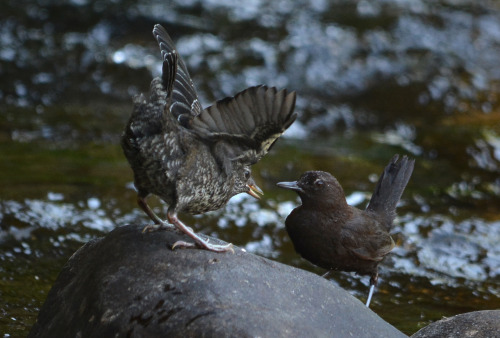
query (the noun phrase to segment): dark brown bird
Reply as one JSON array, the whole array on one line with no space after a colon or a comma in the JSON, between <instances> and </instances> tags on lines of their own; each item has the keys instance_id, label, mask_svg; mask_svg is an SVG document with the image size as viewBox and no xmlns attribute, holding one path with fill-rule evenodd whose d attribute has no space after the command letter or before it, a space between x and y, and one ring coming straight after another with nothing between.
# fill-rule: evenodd
<instances>
[{"instance_id":1,"label":"dark brown bird","mask_svg":"<svg viewBox=\"0 0 500 338\"><path fill-rule=\"evenodd\" d=\"M301 199L302 205L294 209L287 218L285 223L287 231L293 243L295 249L302 257L316 265L329 270L355 271L359 274L370 276L370 291L366 306L369 306L374 287L377 283L378 277L378 265L393 248L395 244L389 233L396 215L396 206L411 176L414 166L414 160L410 160L405 156L398 162L399 155L395 155L387 166L379 179L367 208L363 211L347 204L343 189L337 180L330 173L319 171L306 171L297 182L279 182L278 186L296 191Z\"/></svg>"},{"instance_id":2,"label":"dark brown bird","mask_svg":"<svg viewBox=\"0 0 500 338\"><path fill-rule=\"evenodd\" d=\"M138 204L154 222L155 226L148 226L144 230L154 230L174 226L191 237L195 243L177 242L173 246L191 247L195 245L213 251L232 251L232 245L213 245L202 239L178 219L177 214L181 212L196 214L218 209L225 205L232 196L241 193L247 193L257 198L262 192L252 179L250 167L266 154L277 139L294 121L295 92L289 93L264 86L251 87L231 97L219 101L204 110L201 106L192 81L184 63L178 55L172 40L162 26L154 25L153 34L159 45L163 60L162 75L152 81L148 100L142 94L134 98L134 109L122 136L121 145L134 173L134 183L138 193ZM158 217L146 203L146 198L151 194L157 195L168 204L167 223Z\"/></svg>"}]
</instances>

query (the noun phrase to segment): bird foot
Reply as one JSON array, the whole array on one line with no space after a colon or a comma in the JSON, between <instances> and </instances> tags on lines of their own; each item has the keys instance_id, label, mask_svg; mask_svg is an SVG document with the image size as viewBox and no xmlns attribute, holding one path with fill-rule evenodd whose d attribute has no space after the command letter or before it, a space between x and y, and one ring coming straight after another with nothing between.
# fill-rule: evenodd
<instances>
[{"instance_id":1,"label":"bird foot","mask_svg":"<svg viewBox=\"0 0 500 338\"><path fill-rule=\"evenodd\" d=\"M211 244L206 241L201 239L197 240L195 239L196 243L191 243L183 241L179 241L175 242L172 246L172 250L173 250L177 247L184 248L190 248L197 247L211 251L216 252L225 252L229 251L233 253L234 253L233 244L230 243L226 245L221 245Z\"/></svg>"},{"instance_id":2,"label":"bird foot","mask_svg":"<svg viewBox=\"0 0 500 338\"><path fill-rule=\"evenodd\" d=\"M152 232L164 229L175 228L174 225L168 223L164 221L161 221L163 222L152 224L153 225L148 225L143 228L142 233Z\"/></svg>"},{"instance_id":3,"label":"bird foot","mask_svg":"<svg viewBox=\"0 0 500 338\"><path fill-rule=\"evenodd\" d=\"M197 235L191 228L187 226L178 219L175 213L168 212L167 217L168 221L176 227L180 231L193 239L195 243L189 243L182 241L178 241L172 245L172 251L177 247L193 247L198 246L199 248L215 252L225 252L230 251L234 253L233 245L231 244L221 245L211 244L206 240Z\"/></svg>"}]
</instances>

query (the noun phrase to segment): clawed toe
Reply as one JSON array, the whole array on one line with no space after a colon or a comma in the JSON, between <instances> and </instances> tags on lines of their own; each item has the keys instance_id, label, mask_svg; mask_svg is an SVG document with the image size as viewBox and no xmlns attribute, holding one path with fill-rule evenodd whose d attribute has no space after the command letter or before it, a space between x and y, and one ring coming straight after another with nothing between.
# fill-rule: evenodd
<instances>
[{"instance_id":1,"label":"clawed toe","mask_svg":"<svg viewBox=\"0 0 500 338\"><path fill-rule=\"evenodd\" d=\"M215 252L225 252L230 251L234 253L233 245L231 244L221 245L211 244L206 240L198 236L191 228L187 226L178 219L176 213L168 211L167 216L168 221L183 233L187 235L194 240L195 243L189 243L182 241L177 241L172 247L173 250L177 247L185 247L190 248L196 246L203 249Z\"/></svg>"},{"instance_id":2,"label":"clawed toe","mask_svg":"<svg viewBox=\"0 0 500 338\"><path fill-rule=\"evenodd\" d=\"M196 247L196 244L194 243L190 243L183 241L178 241L174 243L171 248L173 251L176 248L191 248Z\"/></svg>"},{"instance_id":3,"label":"clawed toe","mask_svg":"<svg viewBox=\"0 0 500 338\"><path fill-rule=\"evenodd\" d=\"M204 240L199 240L201 241L196 241L196 243L191 243L183 241L179 241L175 242L172 246L172 251L176 248L189 248L198 247L207 250L215 252L226 252L231 251L229 252L234 253L233 245L231 243L224 245L219 245L211 244Z\"/></svg>"},{"instance_id":4,"label":"clawed toe","mask_svg":"<svg viewBox=\"0 0 500 338\"><path fill-rule=\"evenodd\" d=\"M170 228L174 228L174 226L168 223L163 221L163 222L145 226L142 231L142 233L152 232L164 229Z\"/></svg>"}]
</instances>

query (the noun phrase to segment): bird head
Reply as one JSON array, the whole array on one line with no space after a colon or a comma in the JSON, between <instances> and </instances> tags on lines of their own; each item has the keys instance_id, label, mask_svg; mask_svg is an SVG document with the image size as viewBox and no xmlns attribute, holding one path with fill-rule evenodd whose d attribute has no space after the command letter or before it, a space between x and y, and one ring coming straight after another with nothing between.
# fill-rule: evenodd
<instances>
[{"instance_id":1,"label":"bird head","mask_svg":"<svg viewBox=\"0 0 500 338\"><path fill-rule=\"evenodd\" d=\"M251 174L251 170L249 166L244 165L236 169L236 173L235 182L233 190L234 194L242 193L246 193L255 198L260 199L262 194L264 194L262 190L258 187L253 178Z\"/></svg>"},{"instance_id":2,"label":"bird head","mask_svg":"<svg viewBox=\"0 0 500 338\"><path fill-rule=\"evenodd\" d=\"M338 181L329 173L321 171L308 171L301 175L300 179L298 181L288 182L281 182L277 183L278 186L287 189L293 190L297 192L301 198L303 204L307 204L309 201L320 205L333 203L336 204L340 203L345 204L345 196L342 188Z\"/></svg>"}]
</instances>

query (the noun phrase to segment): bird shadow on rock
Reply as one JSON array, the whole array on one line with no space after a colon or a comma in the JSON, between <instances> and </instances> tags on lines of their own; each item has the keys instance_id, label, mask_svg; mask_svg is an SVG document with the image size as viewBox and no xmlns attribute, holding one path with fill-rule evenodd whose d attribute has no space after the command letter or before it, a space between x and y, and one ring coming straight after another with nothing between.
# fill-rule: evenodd
<instances>
[{"instance_id":1,"label":"bird shadow on rock","mask_svg":"<svg viewBox=\"0 0 500 338\"><path fill-rule=\"evenodd\" d=\"M383 320L347 292L315 274L248 253L235 246L235 253L219 253L198 249L169 249L178 240L190 241L187 236L171 230L142 233L143 226L127 225L115 229L104 237L90 241L79 249L67 262L49 293L29 337L81 336L146 336L150 337L239 336L285 337L294 336L309 336L404 337L405 335ZM210 241L222 242L210 237Z\"/></svg>"}]
</instances>

